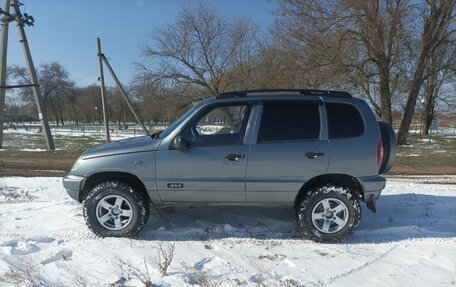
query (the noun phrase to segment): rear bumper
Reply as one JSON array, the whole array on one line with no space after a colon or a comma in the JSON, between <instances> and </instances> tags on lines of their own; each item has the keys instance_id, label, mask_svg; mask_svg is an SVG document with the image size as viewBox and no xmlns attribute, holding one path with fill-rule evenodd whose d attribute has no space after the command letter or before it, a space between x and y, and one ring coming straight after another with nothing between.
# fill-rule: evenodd
<instances>
[{"instance_id":1,"label":"rear bumper","mask_svg":"<svg viewBox=\"0 0 456 287\"><path fill-rule=\"evenodd\" d=\"M382 190L385 188L386 184L386 179L381 176L376 175L376 176L361 177L359 178L358 179L364 191L364 195L363 200L370 199L373 194L376 199L380 196Z\"/></svg>"},{"instance_id":2,"label":"rear bumper","mask_svg":"<svg viewBox=\"0 0 456 287\"><path fill-rule=\"evenodd\" d=\"M80 201L80 191L81 191L84 184L86 178L81 176L74 175L68 174L63 179L63 185L67 192L69 196L75 200Z\"/></svg>"},{"instance_id":3,"label":"rear bumper","mask_svg":"<svg viewBox=\"0 0 456 287\"><path fill-rule=\"evenodd\" d=\"M363 199L369 209L375 213L376 211L376 199L378 199L380 195L382 190L386 187L386 179L381 176L375 175L377 176L362 177L358 178L363 190Z\"/></svg>"}]
</instances>

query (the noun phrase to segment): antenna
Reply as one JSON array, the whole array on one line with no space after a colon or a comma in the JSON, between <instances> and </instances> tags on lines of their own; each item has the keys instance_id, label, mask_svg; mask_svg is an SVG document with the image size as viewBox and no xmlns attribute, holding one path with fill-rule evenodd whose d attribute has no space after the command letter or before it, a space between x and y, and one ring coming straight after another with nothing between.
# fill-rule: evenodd
<instances>
[{"instance_id":1,"label":"antenna","mask_svg":"<svg viewBox=\"0 0 456 287\"><path fill-rule=\"evenodd\" d=\"M55 148L46 113L46 111L43 105L41 93L36 73L27 39L24 28L25 25L30 26L34 26L34 18L27 13L21 14L20 8L23 4L16 0L12 0L12 4L10 5L10 0L4 0L4 5L0 12L3 16L1 20L2 26L2 30L0 52L0 147L2 147L3 137L4 109L6 88L7 89L31 87L34 96L39 118L40 119L46 142L48 150L55 150ZM24 56L30 78L30 84L6 86L7 49L9 22L13 21L16 21L17 25L17 29L19 36L19 40L22 46ZM14 8L14 14L9 14L10 6Z\"/></svg>"}]
</instances>

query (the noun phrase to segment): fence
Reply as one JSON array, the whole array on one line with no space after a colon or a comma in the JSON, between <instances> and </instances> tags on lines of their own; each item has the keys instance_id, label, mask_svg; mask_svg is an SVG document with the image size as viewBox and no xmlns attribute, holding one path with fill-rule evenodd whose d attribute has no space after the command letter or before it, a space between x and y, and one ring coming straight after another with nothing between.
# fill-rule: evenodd
<instances>
[{"instance_id":1,"label":"fence","mask_svg":"<svg viewBox=\"0 0 456 287\"><path fill-rule=\"evenodd\" d=\"M423 127L423 125L419 123L412 123L410 127L409 134L412 135L419 136L420 139L427 138L431 139L436 137L447 138L451 138L456 139L456 124L453 124L449 126L445 127L437 127L434 129L430 129L428 135L425 135ZM396 134L399 129L399 125L394 124L393 127L396 132Z\"/></svg>"}]
</instances>

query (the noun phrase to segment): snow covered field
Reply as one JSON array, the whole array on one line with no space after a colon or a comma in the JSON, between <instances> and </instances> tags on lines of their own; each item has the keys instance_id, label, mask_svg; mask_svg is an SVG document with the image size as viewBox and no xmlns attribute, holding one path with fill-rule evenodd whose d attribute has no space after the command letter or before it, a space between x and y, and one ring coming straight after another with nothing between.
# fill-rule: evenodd
<instances>
[{"instance_id":1,"label":"snow covered field","mask_svg":"<svg viewBox=\"0 0 456 287\"><path fill-rule=\"evenodd\" d=\"M58 127L54 126L51 128L51 132L54 137L62 137L75 138L88 137L104 139L105 135L104 129L102 127L93 125L84 126L76 127L75 126L67 127L62 126ZM116 127L110 126L110 134L111 140L119 140L132 137L136 137L144 135L140 127L134 124L129 124L129 129L120 130ZM37 126L28 126L27 129L20 126L16 128L8 128L4 130L4 134L17 135L34 135L42 137L42 135L39 129L39 125ZM162 130L168 127L159 125L149 129L151 131Z\"/></svg>"},{"instance_id":2,"label":"snow covered field","mask_svg":"<svg viewBox=\"0 0 456 287\"><path fill-rule=\"evenodd\" d=\"M254 207L184 207L154 211L146 227L137 239L97 238L87 229L83 219L81 205L68 197L62 187L60 178L28 178L9 177L0 179L0 286L17 286L27 286L28 282L44 286L144 286L143 282L150 280L156 286L456 286L456 185L423 184L390 180L378 204L378 211L375 215L363 207L363 218L359 229L349 241L343 244L317 244L300 238L295 229L293 210L286 208ZM169 253L173 253L172 262L162 277L159 268Z\"/></svg>"}]
</instances>

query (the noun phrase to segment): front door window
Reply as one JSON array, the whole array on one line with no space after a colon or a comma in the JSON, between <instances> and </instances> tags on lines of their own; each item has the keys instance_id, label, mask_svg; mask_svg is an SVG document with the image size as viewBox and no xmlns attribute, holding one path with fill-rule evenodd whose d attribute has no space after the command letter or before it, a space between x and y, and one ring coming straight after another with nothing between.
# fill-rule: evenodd
<instances>
[{"instance_id":1,"label":"front door window","mask_svg":"<svg viewBox=\"0 0 456 287\"><path fill-rule=\"evenodd\" d=\"M244 105L238 105L234 106L222 106L216 107L209 111L185 128L182 135L191 147L203 146L226 145L235 145L242 144L250 110L248 106Z\"/></svg>"}]
</instances>

